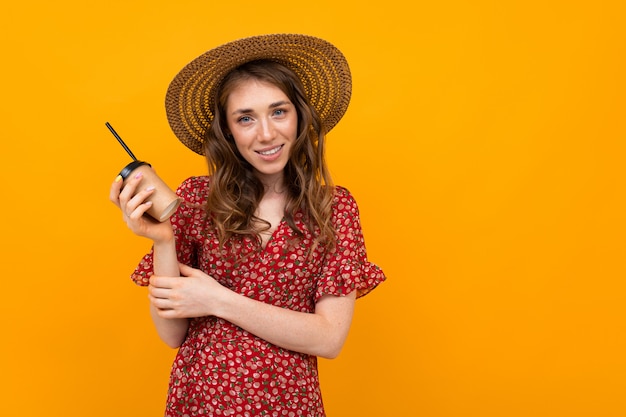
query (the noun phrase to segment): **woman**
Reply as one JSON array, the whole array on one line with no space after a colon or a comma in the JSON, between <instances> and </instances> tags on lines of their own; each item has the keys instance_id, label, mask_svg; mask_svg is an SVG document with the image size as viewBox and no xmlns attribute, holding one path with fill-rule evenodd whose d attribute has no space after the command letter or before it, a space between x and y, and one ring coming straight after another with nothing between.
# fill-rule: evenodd
<instances>
[{"instance_id":1,"label":"woman","mask_svg":"<svg viewBox=\"0 0 626 417\"><path fill-rule=\"evenodd\" d=\"M315 357L335 358L340 352L349 331L356 297L365 295L386 278L380 269L367 261L356 202L345 188L333 186L324 159L325 135L344 115L351 95L350 73L344 57L335 47L320 39L301 35L264 35L234 41L203 54L185 67L170 84L166 99L167 116L174 133L187 147L207 157L209 176L189 178L176 190L183 202L171 219L160 224L143 215L150 206L146 199L154 190L137 188L141 175L127 181L123 188L119 178L112 184L110 198L122 211L128 227L136 234L151 239L154 245L131 276L136 283L148 286L151 315L162 341L179 350L172 369L166 416L191 415L293 415L324 416Z\"/></svg>"}]
</instances>

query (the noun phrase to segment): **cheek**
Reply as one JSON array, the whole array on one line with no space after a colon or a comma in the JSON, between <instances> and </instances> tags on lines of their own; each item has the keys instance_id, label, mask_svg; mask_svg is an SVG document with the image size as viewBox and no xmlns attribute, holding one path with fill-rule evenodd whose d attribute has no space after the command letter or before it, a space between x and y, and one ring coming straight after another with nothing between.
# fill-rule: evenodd
<instances>
[{"instance_id":1,"label":"cheek","mask_svg":"<svg viewBox=\"0 0 626 417\"><path fill-rule=\"evenodd\" d=\"M243 155L246 151L248 147L249 141L245 140L245 136L243 139L241 134L232 133L233 137L232 141L234 142L235 147L239 152L239 153Z\"/></svg>"},{"instance_id":2,"label":"cheek","mask_svg":"<svg viewBox=\"0 0 626 417\"><path fill-rule=\"evenodd\" d=\"M290 136L295 139L296 138L297 138L299 130L298 127L298 120L299 119L295 118L292 120L291 127L291 134Z\"/></svg>"},{"instance_id":3,"label":"cheek","mask_svg":"<svg viewBox=\"0 0 626 417\"><path fill-rule=\"evenodd\" d=\"M235 147L240 153L244 153L242 152L245 151L245 146L243 146L243 144L236 140L234 140Z\"/></svg>"}]
</instances>

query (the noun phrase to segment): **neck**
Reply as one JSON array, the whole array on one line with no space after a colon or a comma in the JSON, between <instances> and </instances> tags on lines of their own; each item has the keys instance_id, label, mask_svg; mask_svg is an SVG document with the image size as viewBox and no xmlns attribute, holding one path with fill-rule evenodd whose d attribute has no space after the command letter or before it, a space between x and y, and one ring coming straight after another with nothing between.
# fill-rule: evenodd
<instances>
[{"instance_id":1,"label":"neck","mask_svg":"<svg viewBox=\"0 0 626 417\"><path fill-rule=\"evenodd\" d=\"M266 195L274 195L281 194L285 193L286 189L284 178L284 174L282 173L279 175L268 177L260 177L261 183L263 184Z\"/></svg>"}]
</instances>

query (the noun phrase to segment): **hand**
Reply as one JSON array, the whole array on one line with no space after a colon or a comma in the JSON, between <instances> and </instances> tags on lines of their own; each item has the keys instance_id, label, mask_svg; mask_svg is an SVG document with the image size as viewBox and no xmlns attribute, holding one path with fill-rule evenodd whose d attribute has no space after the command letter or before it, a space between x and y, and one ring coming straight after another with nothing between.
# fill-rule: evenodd
<instances>
[{"instance_id":1,"label":"hand","mask_svg":"<svg viewBox=\"0 0 626 417\"><path fill-rule=\"evenodd\" d=\"M210 276L199 270L179 263L181 277L151 276L148 289L150 301L157 310L159 316L163 318L189 318L216 315L221 297L229 290Z\"/></svg>"},{"instance_id":2,"label":"hand","mask_svg":"<svg viewBox=\"0 0 626 417\"><path fill-rule=\"evenodd\" d=\"M142 178L142 174L138 173L127 180L123 188L121 178L118 176L111 186L109 199L122 211L124 221L132 232L140 236L146 237L156 242L161 241L166 241L173 238L173 231L169 220L161 223L144 213L151 207L151 202L144 201L154 192L154 189L149 189L139 190L135 195L138 185Z\"/></svg>"}]
</instances>

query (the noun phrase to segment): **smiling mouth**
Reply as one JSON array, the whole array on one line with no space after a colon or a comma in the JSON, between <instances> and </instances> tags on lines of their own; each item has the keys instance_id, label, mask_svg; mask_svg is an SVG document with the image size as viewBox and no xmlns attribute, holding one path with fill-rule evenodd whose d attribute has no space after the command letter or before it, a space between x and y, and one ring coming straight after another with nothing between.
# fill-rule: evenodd
<instances>
[{"instance_id":1,"label":"smiling mouth","mask_svg":"<svg viewBox=\"0 0 626 417\"><path fill-rule=\"evenodd\" d=\"M266 151L257 151L258 154L265 156L270 156L275 154L280 151L283 147L285 145L281 145L277 147Z\"/></svg>"}]
</instances>

